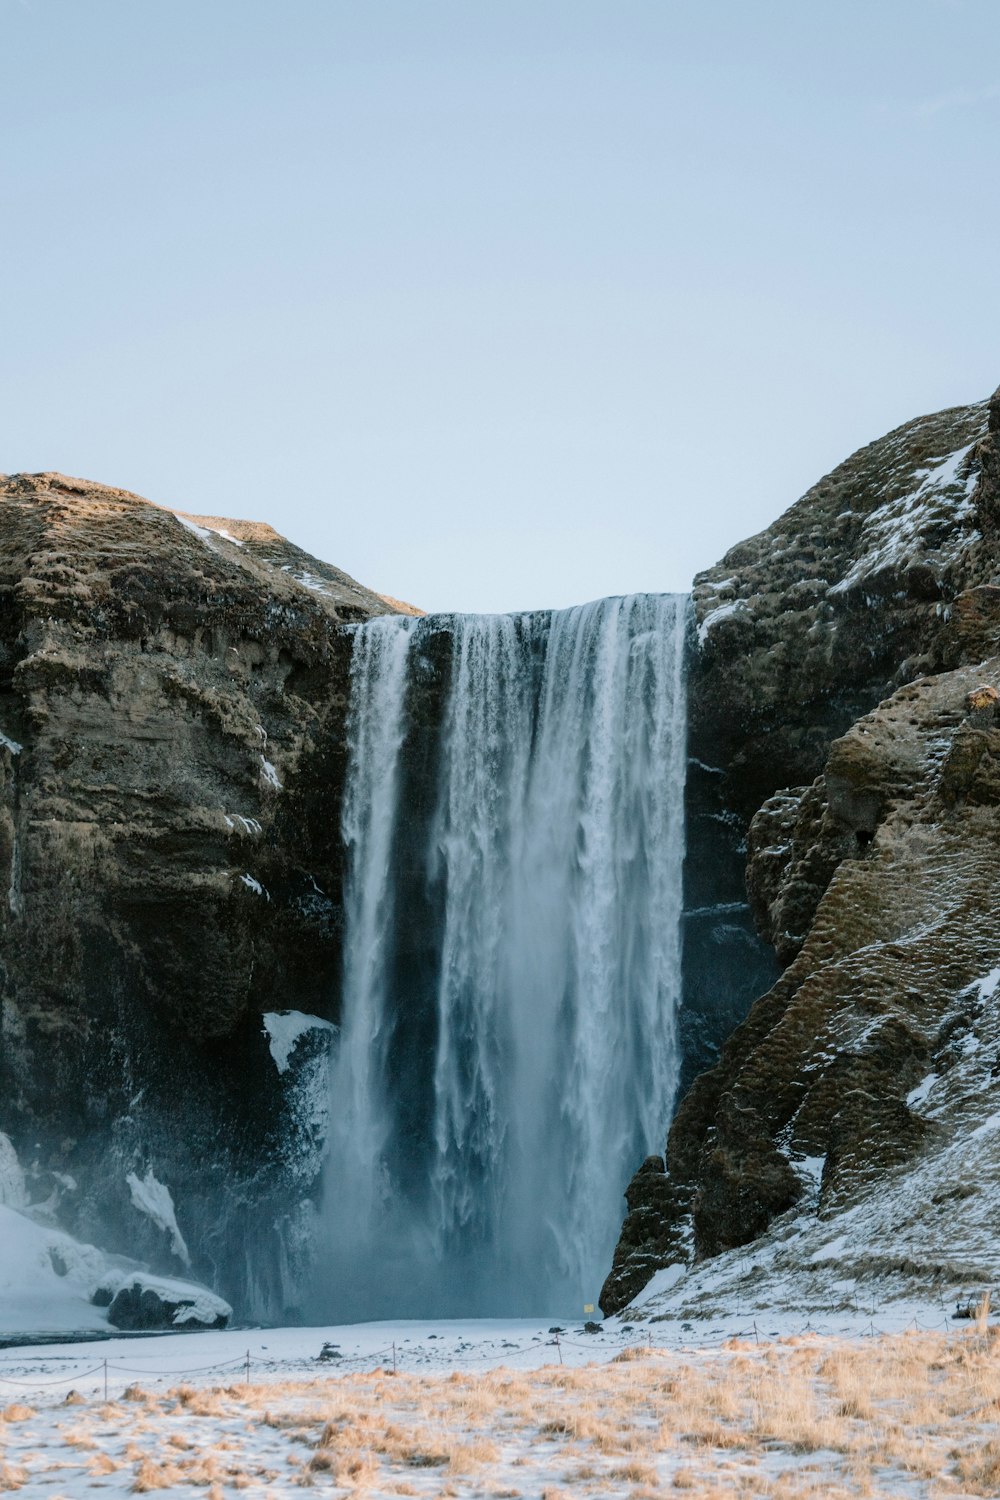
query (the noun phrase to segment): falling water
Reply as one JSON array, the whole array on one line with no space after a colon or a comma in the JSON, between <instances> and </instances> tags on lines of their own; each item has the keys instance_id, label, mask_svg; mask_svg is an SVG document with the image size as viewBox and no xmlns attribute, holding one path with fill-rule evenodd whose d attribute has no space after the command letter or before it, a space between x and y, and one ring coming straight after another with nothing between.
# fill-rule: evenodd
<instances>
[{"instance_id":1,"label":"falling water","mask_svg":"<svg viewBox=\"0 0 1000 1500\"><path fill-rule=\"evenodd\" d=\"M332 1079L332 1119L317 1311L328 1317L574 1312L596 1300L620 1222L622 1189L643 1155L662 1146L676 1085L685 733L683 670L686 599L632 595L551 614L380 619L356 629L343 834L347 851L343 1028Z\"/></svg>"}]
</instances>

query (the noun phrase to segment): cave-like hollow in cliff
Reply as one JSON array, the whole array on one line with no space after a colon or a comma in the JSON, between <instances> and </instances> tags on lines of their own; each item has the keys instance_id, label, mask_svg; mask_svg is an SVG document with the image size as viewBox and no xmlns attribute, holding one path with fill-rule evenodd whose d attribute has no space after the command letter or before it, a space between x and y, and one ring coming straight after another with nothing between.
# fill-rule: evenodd
<instances>
[{"instance_id":1,"label":"cave-like hollow in cliff","mask_svg":"<svg viewBox=\"0 0 1000 1500\"><path fill-rule=\"evenodd\" d=\"M411 1316L577 1314L596 1301L620 1225L623 1188L643 1156L662 1149L680 1075L679 1029L686 747L685 650L689 608L686 596L651 595L608 599L569 610L504 616L382 617L354 628L343 828L346 856L341 1026L331 1048L327 1159L314 1234L314 1278L302 1312L315 1320Z\"/></svg>"}]
</instances>

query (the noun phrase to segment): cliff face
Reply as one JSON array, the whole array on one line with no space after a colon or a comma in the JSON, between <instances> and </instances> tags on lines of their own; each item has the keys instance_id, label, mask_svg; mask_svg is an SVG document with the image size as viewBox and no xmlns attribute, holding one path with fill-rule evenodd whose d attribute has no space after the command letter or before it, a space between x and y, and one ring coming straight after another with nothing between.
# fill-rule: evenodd
<instances>
[{"instance_id":1,"label":"cliff face","mask_svg":"<svg viewBox=\"0 0 1000 1500\"><path fill-rule=\"evenodd\" d=\"M999 971L1000 764L1000 393L988 402L912 422L855 455L814 488L768 531L735 548L694 586L698 641L690 682L691 743L709 816L745 835L747 887L757 925L785 969L726 1045L719 1064L698 1076L680 1104L663 1158L650 1158L628 1189L629 1213L601 1303L606 1313L624 1305L660 1266L716 1255L756 1239L773 1223L870 1208L871 1236L887 1232L874 1207L893 1203L913 1275L941 1270L941 1222L948 1217L954 1274L983 1275L976 1187L959 1200L898 1209L913 1172L946 1178L964 1136L977 1139L999 1105L992 999ZM863 1235L850 1254L872 1254Z\"/></svg>"},{"instance_id":2,"label":"cliff face","mask_svg":"<svg viewBox=\"0 0 1000 1500\"><path fill-rule=\"evenodd\" d=\"M391 604L287 543L267 526L176 515L123 492L47 473L0 479L0 1123L27 1170L30 1195L77 1235L176 1269L183 1264L234 1289L242 1311L264 1316L283 1310L303 1227L288 1217L289 1183L312 1172L309 1120L290 1070L278 1072L261 1016L290 1009L335 1022L340 870L339 806L350 651L348 624L391 609ZM140 1186L147 1178L173 1195L186 1253ZM322 1050L324 1031L315 1027L297 1049L299 1062Z\"/></svg>"},{"instance_id":3,"label":"cliff face","mask_svg":"<svg viewBox=\"0 0 1000 1500\"><path fill-rule=\"evenodd\" d=\"M622 1307L660 1266L728 1257L753 1240L782 1245L790 1266L839 1257L848 1276L996 1278L992 1141L1000 1111L1000 889L1000 392L993 401L915 421L856 454L763 533L696 580L691 674L684 1033L687 1085L663 1157L650 1157L629 1187L627 1219L601 1306ZM0 1126L18 1152L28 1204L82 1239L212 1281L250 1317L293 1316L325 1121L325 1056L336 1014L342 879L340 821L352 623L401 607L303 553L265 526L174 514L128 494L51 474L0 478ZM421 802L446 639L430 631L427 685L413 704L412 803ZM427 963L428 922L414 900L399 933L402 984ZM843 1247L829 1251L831 1227L843 1224Z\"/></svg>"}]
</instances>

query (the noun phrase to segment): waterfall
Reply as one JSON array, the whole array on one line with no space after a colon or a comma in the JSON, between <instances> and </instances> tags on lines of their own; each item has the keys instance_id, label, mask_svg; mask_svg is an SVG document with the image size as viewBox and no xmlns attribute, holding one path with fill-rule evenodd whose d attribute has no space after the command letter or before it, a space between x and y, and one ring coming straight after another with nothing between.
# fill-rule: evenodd
<instances>
[{"instance_id":1,"label":"waterfall","mask_svg":"<svg viewBox=\"0 0 1000 1500\"><path fill-rule=\"evenodd\" d=\"M514 1313L572 1315L596 1300L620 1224L622 1190L643 1156L662 1147L676 1086L685 741L683 663L688 601L680 596L641 595L602 601L550 614L379 619L355 629L343 828L346 852L343 1026L332 1070L332 1119L314 1312L330 1318Z\"/></svg>"}]
</instances>

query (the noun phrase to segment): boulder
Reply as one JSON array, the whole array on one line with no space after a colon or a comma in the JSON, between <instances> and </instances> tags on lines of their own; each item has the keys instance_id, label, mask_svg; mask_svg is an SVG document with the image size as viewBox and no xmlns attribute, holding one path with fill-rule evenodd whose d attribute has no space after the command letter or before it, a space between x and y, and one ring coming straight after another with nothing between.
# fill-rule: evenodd
<instances>
[{"instance_id":1,"label":"boulder","mask_svg":"<svg viewBox=\"0 0 1000 1500\"><path fill-rule=\"evenodd\" d=\"M159 1280L134 1278L121 1285L107 1304L103 1300L108 1294L109 1288L99 1288L92 1301L97 1305L108 1305L108 1320L117 1329L132 1331L148 1331L205 1328L220 1329L227 1327L232 1309L219 1298L205 1290Z\"/></svg>"}]
</instances>

